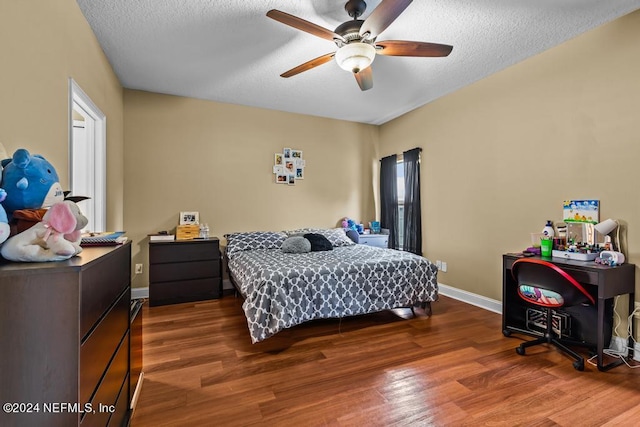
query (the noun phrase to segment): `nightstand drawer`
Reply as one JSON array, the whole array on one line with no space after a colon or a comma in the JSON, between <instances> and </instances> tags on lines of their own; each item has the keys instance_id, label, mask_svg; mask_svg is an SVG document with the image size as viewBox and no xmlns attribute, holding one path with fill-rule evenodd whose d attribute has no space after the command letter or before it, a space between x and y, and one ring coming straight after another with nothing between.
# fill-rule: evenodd
<instances>
[{"instance_id":1,"label":"nightstand drawer","mask_svg":"<svg viewBox=\"0 0 640 427\"><path fill-rule=\"evenodd\" d=\"M154 283L161 282L178 281L221 276L220 266L220 262L204 261L195 261L193 262L172 263L162 264L154 264L150 272L150 282Z\"/></svg>"},{"instance_id":2,"label":"nightstand drawer","mask_svg":"<svg viewBox=\"0 0 640 427\"><path fill-rule=\"evenodd\" d=\"M212 278L192 280L187 280L176 282L170 282L154 283L150 288L150 305L154 306L167 304L171 304L220 298L219 287L222 278L217 278Z\"/></svg>"},{"instance_id":3,"label":"nightstand drawer","mask_svg":"<svg viewBox=\"0 0 640 427\"><path fill-rule=\"evenodd\" d=\"M381 234L372 234L368 235L359 235L359 244L361 244L378 247L383 248L388 248L389 236Z\"/></svg>"},{"instance_id":4,"label":"nightstand drawer","mask_svg":"<svg viewBox=\"0 0 640 427\"><path fill-rule=\"evenodd\" d=\"M208 260L215 260L220 258L219 244L217 240L196 240L192 241L163 243L151 243L149 249L149 263L154 264Z\"/></svg>"}]
</instances>

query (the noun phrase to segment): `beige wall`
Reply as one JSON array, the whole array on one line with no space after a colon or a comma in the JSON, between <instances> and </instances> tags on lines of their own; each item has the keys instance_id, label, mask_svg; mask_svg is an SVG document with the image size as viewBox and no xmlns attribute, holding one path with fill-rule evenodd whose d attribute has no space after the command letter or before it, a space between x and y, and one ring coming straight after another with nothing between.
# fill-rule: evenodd
<instances>
[{"instance_id":1,"label":"beige wall","mask_svg":"<svg viewBox=\"0 0 640 427\"><path fill-rule=\"evenodd\" d=\"M587 198L601 200L601 219L616 218L627 224L629 261L640 265L640 198L635 191L640 179L640 13L636 12L456 92L380 127L380 153L386 155L418 146L423 148L423 238L425 255L432 260L440 259L448 262L448 272L439 274L439 282L501 301L501 254L521 250L530 245L530 233L541 231L547 219L562 220L562 200ZM636 279L636 296L640 294Z\"/></svg>"},{"instance_id":2,"label":"beige wall","mask_svg":"<svg viewBox=\"0 0 640 427\"><path fill-rule=\"evenodd\" d=\"M54 165L59 175L63 189L69 189L69 134L69 77L73 78L107 117L107 226L112 229L121 228L123 224L123 114L122 88L75 0L37 1L2 1L0 3L0 141L10 156L17 148L26 148L32 153L42 154Z\"/></svg>"},{"instance_id":3,"label":"beige wall","mask_svg":"<svg viewBox=\"0 0 640 427\"><path fill-rule=\"evenodd\" d=\"M439 275L442 283L501 300L501 253L523 249L529 242L529 233L541 230L546 219L560 220L562 200L573 198L593 198L602 200L601 218L615 217L627 224L630 262L640 263L640 201L633 190L640 177L638 115L640 104L640 12L629 15L379 127L134 91L124 92L74 0L48 2L0 1L0 140L10 153L21 146L44 155L57 167L64 188L68 187L68 78L72 76L107 116L107 167L108 229L125 228L134 242L134 262L146 262L146 233L174 227L179 210L198 210L214 234L253 229L277 229L310 225L330 226L346 215L365 220L374 217L379 157L418 146L423 148L424 251L429 258L448 261L449 272ZM295 187L272 184L272 157L284 146L302 149L307 162L306 179ZM133 281L135 286L145 286L146 275Z\"/></svg>"},{"instance_id":4,"label":"beige wall","mask_svg":"<svg viewBox=\"0 0 640 427\"><path fill-rule=\"evenodd\" d=\"M378 127L341 121L131 90L125 90L125 138L127 145L125 164L125 213L127 234L133 241L134 262L147 264L147 233L172 229L178 224L179 211L199 211L201 221L209 224L212 235L222 236L232 231L279 230L310 226L333 227L345 216L367 221L373 219L373 196L376 186L372 171L378 160L376 149ZM305 178L293 186L276 184L272 171L275 152L281 152L284 146L301 150L306 161ZM148 286L147 271L135 277L133 286Z\"/></svg>"}]
</instances>

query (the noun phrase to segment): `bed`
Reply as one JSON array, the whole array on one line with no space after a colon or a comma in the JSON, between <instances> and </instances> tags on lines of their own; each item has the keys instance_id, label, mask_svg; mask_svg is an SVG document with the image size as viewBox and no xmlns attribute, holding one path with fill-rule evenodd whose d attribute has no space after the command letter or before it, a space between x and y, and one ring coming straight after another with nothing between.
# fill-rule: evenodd
<instances>
[{"instance_id":1,"label":"bed","mask_svg":"<svg viewBox=\"0 0 640 427\"><path fill-rule=\"evenodd\" d=\"M343 230L339 229L306 229L287 232L257 232L235 233L225 235L227 242L225 253L230 279L244 299L243 306L252 342L256 343L264 340L287 328L315 319L338 318L376 312L395 308L428 305L438 297L437 276L437 267L425 258L411 253L356 244L347 237ZM322 234L331 242L332 250L301 253L286 253L281 249L286 238L304 233Z\"/></svg>"}]
</instances>

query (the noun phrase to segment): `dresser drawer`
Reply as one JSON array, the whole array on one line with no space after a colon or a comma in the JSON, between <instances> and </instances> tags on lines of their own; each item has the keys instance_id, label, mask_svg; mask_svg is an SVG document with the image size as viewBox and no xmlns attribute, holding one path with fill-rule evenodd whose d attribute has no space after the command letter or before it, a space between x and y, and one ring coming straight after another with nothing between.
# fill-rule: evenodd
<instances>
[{"instance_id":1,"label":"dresser drawer","mask_svg":"<svg viewBox=\"0 0 640 427\"><path fill-rule=\"evenodd\" d=\"M121 388L120 393L117 400L115 404L115 411L109 420L108 427L121 427L129 424L124 422L128 419L129 412L128 399L129 401L128 384L129 378L127 377Z\"/></svg>"},{"instance_id":2,"label":"dresser drawer","mask_svg":"<svg viewBox=\"0 0 640 427\"><path fill-rule=\"evenodd\" d=\"M120 250L115 251L97 261L96 265L83 272L82 280L80 284L80 336L84 337L129 284L130 264L130 244Z\"/></svg>"},{"instance_id":3,"label":"dresser drawer","mask_svg":"<svg viewBox=\"0 0 640 427\"><path fill-rule=\"evenodd\" d=\"M81 345L80 352L80 402L83 404L89 401L118 346L129 327L130 301L129 288L121 294L120 298L105 317L91 333Z\"/></svg>"},{"instance_id":4,"label":"dresser drawer","mask_svg":"<svg viewBox=\"0 0 640 427\"><path fill-rule=\"evenodd\" d=\"M112 408L104 408L112 405L115 410L119 394L124 387L126 391L128 367L129 339L128 335L125 335L115 356L111 362L104 377L101 382L91 402L93 411L86 413L81 422L82 427L102 426L106 426L110 417L122 418L122 406L119 411L111 412ZM123 412L126 414L126 405Z\"/></svg>"},{"instance_id":5,"label":"dresser drawer","mask_svg":"<svg viewBox=\"0 0 640 427\"><path fill-rule=\"evenodd\" d=\"M163 263L182 262L204 260L215 260L220 258L220 254L218 240L213 240L209 241L203 240L204 241L186 242L156 243L150 243L149 248L149 260L150 264Z\"/></svg>"}]
</instances>

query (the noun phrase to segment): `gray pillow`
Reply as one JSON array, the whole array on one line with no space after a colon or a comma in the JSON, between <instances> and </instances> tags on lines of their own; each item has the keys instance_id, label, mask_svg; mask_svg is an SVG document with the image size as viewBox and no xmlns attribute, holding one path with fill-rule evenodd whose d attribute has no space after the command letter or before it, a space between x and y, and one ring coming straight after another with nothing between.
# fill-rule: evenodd
<instances>
[{"instance_id":1,"label":"gray pillow","mask_svg":"<svg viewBox=\"0 0 640 427\"><path fill-rule=\"evenodd\" d=\"M355 243L359 243L359 233L356 231L351 229L347 231L346 232L346 236L350 239Z\"/></svg>"},{"instance_id":2,"label":"gray pillow","mask_svg":"<svg viewBox=\"0 0 640 427\"><path fill-rule=\"evenodd\" d=\"M281 232L259 231L253 232L241 232L225 234L224 236L227 240L227 246L226 251L228 256L231 256L238 252L250 250L265 249L278 249L287 237L285 233Z\"/></svg>"},{"instance_id":3,"label":"gray pillow","mask_svg":"<svg viewBox=\"0 0 640 427\"><path fill-rule=\"evenodd\" d=\"M306 253L311 251L311 242L302 236L293 236L285 239L281 246L281 250L286 253Z\"/></svg>"}]
</instances>

